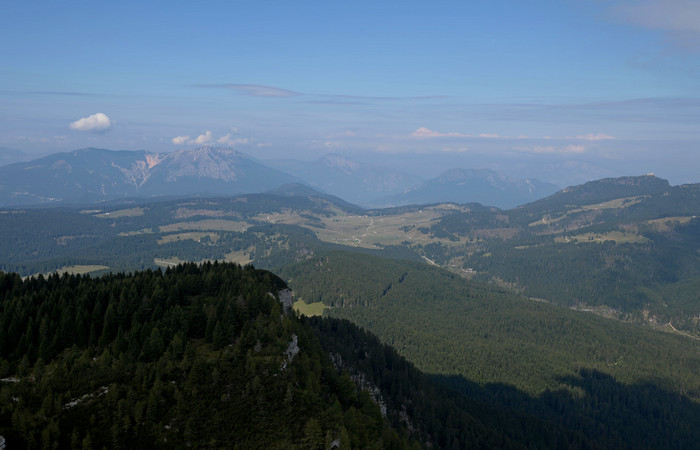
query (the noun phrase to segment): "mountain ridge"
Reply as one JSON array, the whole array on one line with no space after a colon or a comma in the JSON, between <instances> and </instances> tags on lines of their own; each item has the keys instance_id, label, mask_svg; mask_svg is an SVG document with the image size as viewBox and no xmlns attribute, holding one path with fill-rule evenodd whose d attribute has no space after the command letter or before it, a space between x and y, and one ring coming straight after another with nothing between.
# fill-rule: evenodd
<instances>
[{"instance_id":1,"label":"mountain ridge","mask_svg":"<svg viewBox=\"0 0 700 450\"><path fill-rule=\"evenodd\" d=\"M547 197L529 203L527 207L541 207L548 205L555 207L563 207L566 203L585 204L592 204L630 196L655 194L669 190L671 186L669 182L651 173L637 176L626 176L594 180L581 184L569 186Z\"/></svg>"},{"instance_id":2,"label":"mountain ridge","mask_svg":"<svg viewBox=\"0 0 700 450\"><path fill-rule=\"evenodd\" d=\"M300 182L297 178L264 165L234 149L204 146L191 150L184 150L168 153L152 153L145 150L134 151L87 148L47 156L33 161L16 163L0 168L0 205L89 203L130 196L151 197L204 194L227 195L265 191L287 183Z\"/></svg>"},{"instance_id":3,"label":"mountain ridge","mask_svg":"<svg viewBox=\"0 0 700 450\"><path fill-rule=\"evenodd\" d=\"M526 205L558 208L580 196L591 202L636 195L641 192L659 192L670 188L669 182L651 174L635 177L604 178L559 190L557 186L533 178L521 179L511 178L490 169L452 168L429 180L380 166L362 162L337 154L328 154L312 162L290 161L263 162L249 155L227 147L203 146L157 154L146 150L113 150L90 147L46 156L30 161L18 162L0 167L0 206L87 204L129 198L153 198L233 195L268 192L290 184L307 186L318 192L364 208L378 208L451 202L458 204L478 203L503 209Z\"/></svg>"},{"instance_id":4,"label":"mountain ridge","mask_svg":"<svg viewBox=\"0 0 700 450\"><path fill-rule=\"evenodd\" d=\"M507 209L541 198L546 195L556 192L557 186L534 179L512 179L490 169L474 169L454 168L446 171L437 176L399 194L385 198L379 203L400 205L441 202L453 202L461 204L475 202L500 208Z\"/></svg>"}]
</instances>

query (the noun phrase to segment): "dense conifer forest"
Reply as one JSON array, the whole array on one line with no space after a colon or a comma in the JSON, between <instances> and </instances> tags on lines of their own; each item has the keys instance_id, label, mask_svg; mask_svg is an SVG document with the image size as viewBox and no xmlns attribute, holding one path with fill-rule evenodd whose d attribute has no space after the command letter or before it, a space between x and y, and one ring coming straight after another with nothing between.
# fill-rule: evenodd
<instances>
[{"instance_id":1,"label":"dense conifer forest","mask_svg":"<svg viewBox=\"0 0 700 450\"><path fill-rule=\"evenodd\" d=\"M371 396L335 369L309 328L283 307L274 295L286 285L272 273L235 265L214 263L201 266L190 264L167 270L108 275L97 278L64 275L24 280L14 274L0 273L0 376L0 431L12 448L95 448L184 447L293 448L325 448L335 441L343 448L409 448L409 436L389 427Z\"/></svg>"},{"instance_id":2,"label":"dense conifer forest","mask_svg":"<svg viewBox=\"0 0 700 450\"><path fill-rule=\"evenodd\" d=\"M604 448L612 446L623 448L686 447L700 437L696 426L700 413L697 403L649 384L626 386L599 371L583 370L569 381L576 391L553 390L536 397L505 385L480 385L458 376L427 376L376 337L349 322L330 318L301 319L278 300L286 284L272 273L232 264L181 265L171 269L101 276L55 275L23 280L13 273L0 273L0 432L13 448L263 447L268 448Z\"/></svg>"},{"instance_id":3,"label":"dense conifer forest","mask_svg":"<svg viewBox=\"0 0 700 450\"><path fill-rule=\"evenodd\" d=\"M606 436L601 442L644 447L668 447L671 442L685 448L698 437L695 430L700 417L700 355L699 343L691 338L667 334L523 298L494 287L464 280L443 270L415 263L391 260L364 255L337 252L323 255L287 268L283 272L298 295L308 302L321 301L328 303L330 316L348 319L372 332L434 379L470 397L532 415L589 435Z\"/></svg>"}]
</instances>

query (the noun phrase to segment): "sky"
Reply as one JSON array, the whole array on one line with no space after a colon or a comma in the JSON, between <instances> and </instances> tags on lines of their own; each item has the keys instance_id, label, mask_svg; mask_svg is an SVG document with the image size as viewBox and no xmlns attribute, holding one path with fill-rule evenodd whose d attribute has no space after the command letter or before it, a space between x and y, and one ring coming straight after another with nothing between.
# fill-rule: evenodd
<instances>
[{"instance_id":1,"label":"sky","mask_svg":"<svg viewBox=\"0 0 700 450\"><path fill-rule=\"evenodd\" d=\"M0 5L0 146L39 155L88 147L161 152L207 145L233 147L260 159L314 159L331 152L400 166L409 171L438 172L447 167L491 167L519 177L531 173L563 185L576 169L584 180L598 175L656 173L675 183L700 182L700 2L696 0L404 1L258 1L158 2L8 1Z\"/></svg>"}]
</instances>

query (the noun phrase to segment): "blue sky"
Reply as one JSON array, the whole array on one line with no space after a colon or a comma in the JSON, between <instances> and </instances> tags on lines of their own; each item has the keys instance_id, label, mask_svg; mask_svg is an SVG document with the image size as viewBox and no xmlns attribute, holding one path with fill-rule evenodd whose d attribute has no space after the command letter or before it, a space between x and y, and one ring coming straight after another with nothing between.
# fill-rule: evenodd
<instances>
[{"instance_id":1,"label":"blue sky","mask_svg":"<svg viewBox=\"0 0 700 450\"><path fill-rule=\"evenodd\" d=\"M325 1L185 2L4 2L0 15L0 146L38 154L95 146L103 148L166 151L206 144L232 146L260 158L313 158L332 152L376 158L433 157L447 165L505 166L507 161L581 161L616 172L656 171L675 182L700 181L694 170L700 163L700 2L688 0L491 1L487 2L447 1Z\"/></svg>"}]
</instances>

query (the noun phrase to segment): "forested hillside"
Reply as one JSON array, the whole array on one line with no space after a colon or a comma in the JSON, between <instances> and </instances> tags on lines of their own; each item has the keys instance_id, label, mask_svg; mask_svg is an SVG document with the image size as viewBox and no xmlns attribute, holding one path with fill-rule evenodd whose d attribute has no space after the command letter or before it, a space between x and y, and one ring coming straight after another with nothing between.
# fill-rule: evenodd
<instances>
[{"instance_id":1,"label":"forested hillside","mask_svg":"<svg viewBox=\"0 0 700 450\"><path fill-rule=\"evenodd\" d=\"M253 261L259 268L276 269L307 258L326 248L368 252L401 259L420 260L447 268L462 276L480 280L559 305L596 312L606 316L700 336L700 298L696 287L700 279L700 185L671 186L664 180L651 176L599 180L572 187L540 201L505 211L476 204L436 204L365 211L342 200L299 185L288 185L265 194L252 194L229 198L198 198L139 203L129 201L80 209L0 209L0 226L6 233L0 245L0 269L25 275L63 271L125 271L174 265L183 261L223 260L245 264Z\"/></svg>"},{"instance_id":2,"label":"forested hillside","mask_svg":"<svg viewBox=\"0 0 700 450\"><path fill-rule=\"evenodd\" d=\"M580 383L578 396L559 390L537 398L507 387L481 386L463 379L432 380L371 334L346 321L327 318L300 320L273 296L287 285L272 273L236 264L183 265L167 270L108 275L97 278L67 275L22 279L14 274L0 273L0 433L12 448L129 448L142 447L339 448L553 448L641 447L663 443L684 446L699 436L691 425L698 417L698 405L648 384L633 400L634 391L596 373L585 374L570 383ZM607 422L592 414L578 412L588 397L605 408ZM645 430L632 435L630 427L646 426L652 417L657 420L652 441ZM613 423L624 412L629 427ZM555 408L567 408L563 419L556 416ZM624 408L610 395L632 403ZM633 414L633 406L647 412Z\"/></svg>"},{"instance_id":3,"label":"forested hillside","mask_svg":"<svg viewBox=\"0 0 700 450\"><path fill-rule=\"evenodd\" d=\"M284 446L340 439L356 446L388 445L577 447L686 447L696 441L700 392L700 341L685 333L698 334L699 293L698 185L672 187L652 176L601 181L567 190L548 199L506 212L479 205L440 204L367 211L300 186L288 186L266 194L102 205L84 209L0 209L0 225L7 233L0 245L0 270L4 270L0 308L1 434L29 446L131 445L135 442L210 442L213 447L232 438L214 425L188 424L190 412L201 418L220 410L230 419L239 407L261 411L255 422L240 419L239 439ZM305 302L324 302L331 317L345 318L377 335L383 344L346 322L311 320L317 336L293 315L284 315L271 296L285 284L268 272L216 263L216 259L275 270ZM276 423L272 409L300 417L293 425ZM56 271L105 273L101 278L49 274ZM632 324L574 310L570 306L638 323ZM294 334L302 353L290 359L292 344ZM400 358L404 357L430 375L426 378ZM232 386L246 386L236 396ZM343 369L354 385L350 390Z\"/></svg>"},{"instance_id":4,"label":"forested hillside","mask_svg":"<svg viewBox=\"0 0 700 450\"><path fill-rule=\"evenodd\" d=\"M671 335L520 297L494 287L464 280L444 270L414 263L337 252L318 256L281 271L297 294L307 302L322 301L330 306L328 315L348 319L372 332L423 371L437 376L443 382L462 392L551 419L561 416L561 424L581 423L581 432L600 428L625 440L631 439L638 427L652 431L641 440L658 439L660 416L668 428L689 430L699 418L697 405L700 395L700 342L691 338ZM623 428L619 420L629 420Z\"/></svg>"},{"instance_id":5,"label":"forested hillside","mask_svg":"<svg viewBox=\"0 0 700 450\"><path fill-rule=\"evenodd\" d=\"M662 389L650 382L624 384L597 370L580 369L576 375L561 380L570 386L555 390L548 390L538 396L532 396L507 384L493 383L481 385L457 375L434 375L427 377L406 361L392 348L379 342L377 337L345 320L315 317L310 322L326 351L358 377L374 384L384 397L387 409L387 418L394 423L405 423L406 416L412 419L411 427L420 435L432 435L431 443L440 448L476 448L484 441L488 448L500 447L513 448L694 448L700 437L700 431L696 425L700 419L700 407L698 403Z\"/></svg>"},{"instance_id":6,"label":"forested hillside","mask_svg":"<svg viewBox=\"0 0 700 450\"><path fill-rule=\"evenodd\" d=\"M700 272L700 185L669 186L667 181L651 176L600 180L569 188L545 199L507 211L487 212L456 212L445 215L423 230L427 235L445 238L447 242L412 247L440 265L510 288L515 291L564 306L588 310L620 319L630 320L671 330L675 327L700 337L700 298L696 289Z\"/></svg>"},{"instance_id":7,"label":"forested hillside","mask_svg":"<svg viewBox=\"0 0 700 450\"><path fill-rule=\"evenodd\" d=\"M588 437L581 432L484 399L475 400L432 382L393 350L348 322L317 318L307 324L282 306L274 294L287 286L272 273L235 265L214 263L201 266L190 264L167 270L108 275L96 278L69 275L21 279L16 275L0 272L0 399L0 432L12 448L168 447L172 445L189 447L292 448L428 448L604 446L610 436Z\"/></svg>"},{"instance_id":8,"label":"forested hillside","mask_svg":"<svg viewBox=\"0 0 700 450\"><path fill-rule=\"evenodd\" d=\"M112 271L127 271L170 266L185 261L224 260L243 264L254 261L258 267L275 268L306 257L319 247L332 248L340 245L321 242L314 232L325 227L322 221L338 215L354 217L361 210L341 200L291 185L267 194L253 194L230 198L185 199L145 203L130 202L107 205L94 209L53 208L41 209L0 209L0 229L4 230L4 238L0 243L0 270L17 272L24 276L41 273L61 272L72 267L104 267ZM404 247L364 249L404 258L421 259L416 253ZM281 218L294 219L286 224Z\"/></svg>"},{"instance_id":9,"label":"forested hillside","mask_svg":"<svg viewBox=\"0 0 700 450\"><path fill-rule=\"evenodd\" d=\"M348 321L329 318L313 317L309 322L325 351L329 353L335 364L347 369L353 378L365 385L373 386L379 394L388 420L395 426L406 426L425 443L434 448L493 448L497 447L518 448L567 448L601 447L610 442L609 436L588 436L572 428L537 418L530 414L520 412L509 406L498 405L491 399L475 399L473 395L460 393L430 379L402 357L391 347L381 343L375 336Z\"/></svg>"},{"instance_id":10,"label":"forested hillside","mask_svg":"<svg viewBox=\"0 0 700 450\"><path fill-rule=\"evenodd\" d=\"M452 374L459 373L478 383L500 382L510 384L534 394L561 386L561 377L573 376L580 367L604 371L627 383L653 379L664 388L700 399L700 342L691 338L656 331L528 299L489 285L463 279L445 270L422 264L344 252L331 252L288 267L280 271L298 296L308 302L321 301L331 307L327 312L332 316L349 319L376 334L423 370L431 373Z\"/></svg>"},{"instance_id":11,"label":"forested hillside","mask_svg":"<svg viewBox=\"0 0 700 450\"><path fill-rule=\"evenodd\" d=\"M292 314L286 314L274 294L286 285L272 273L229 264L188 265L165 271L146 271L127 276L120 273L96 278L64 275L21 280L16 274L0 273L0 434L6 437L9 448L131 448L156 447L325 448L335 441L343 448L409 447L408 434L389 427L367 390L358 390L354 383L335 369L310 330Z\"/></svg>"}]
</instances>

